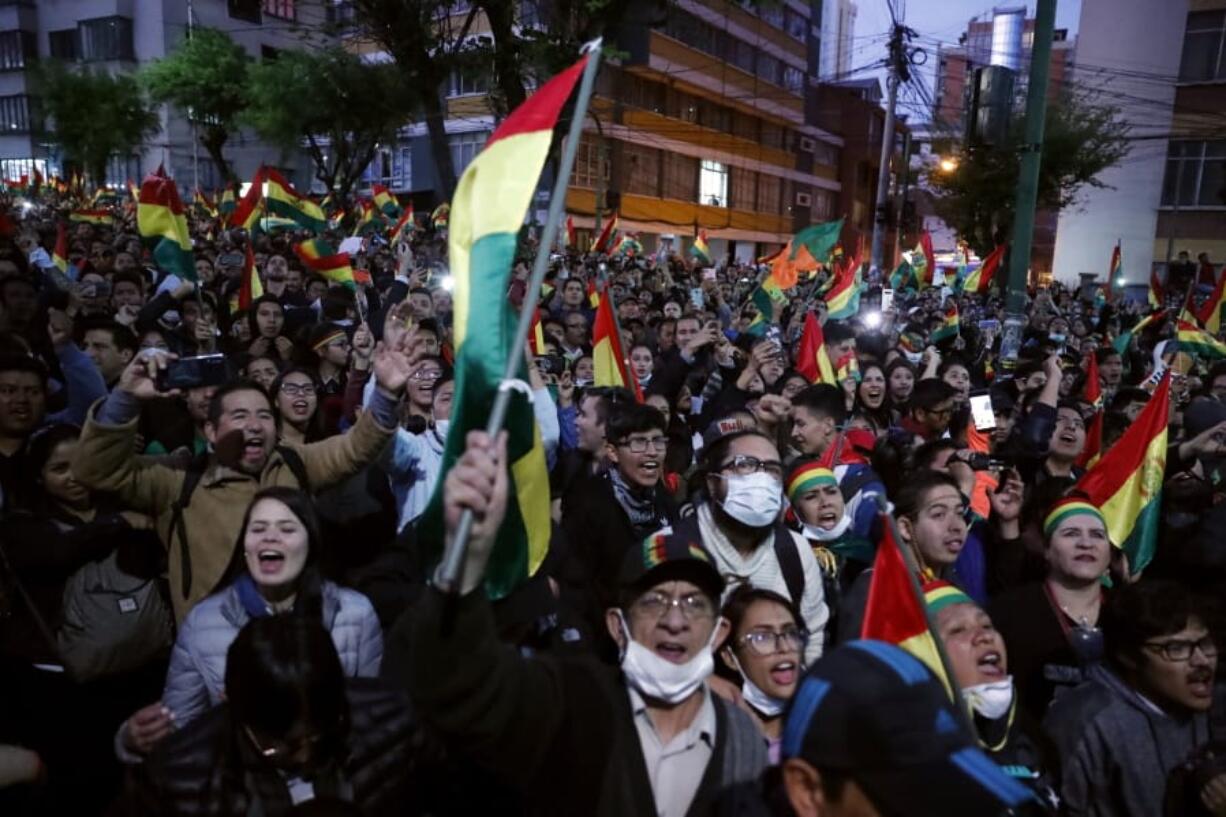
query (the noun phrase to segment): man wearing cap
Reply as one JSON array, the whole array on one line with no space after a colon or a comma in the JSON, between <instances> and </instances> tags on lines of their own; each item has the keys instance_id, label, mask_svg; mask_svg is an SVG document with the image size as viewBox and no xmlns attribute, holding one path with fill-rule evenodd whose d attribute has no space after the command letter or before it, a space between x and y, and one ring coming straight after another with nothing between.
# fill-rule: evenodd
<instances>
[{"instance_id":1,"label":"man wearing cap","mask_svg":"<svg viewBox=\"0 0 1226 817\"><path fill-rule=\"evenodd\" d=\"M458 749L523 790L534 813L557 815L688 815L765 813L756 784L767 763L766 746L750 717L711 693L706 682L713 670L713 648L726 634L729 625L717 612L724 581L699 543L678 535L657 535L629 550L618 574L622 594L617 606L606 611L606 625L620 652L620 671L590 659L560 661L526 657L497 642L491 604L480 586L507 501L506 435L495 442L482 432L469 432L466 452L447 475L444 485L444 511L449 538L466 508L476 515L457 598L449 599L437 588L430 588L390 634L385 674L403 680L426 720Z\"/></svg>"},{"instance_id":2,"label":"man wearing cap","mask_svg":"<svg viewBox=\"0 0 1226 817\"><path fill-rule=\"evenodd\" d=\"M937 817L1042 814L1034 794L995 765L962 729L943 685L917 659L894 645L865 640L849 642L830 652L810 668L795 694L783 734L783 781L788 799L797 817Z\"/></svg>"}]
</instances>

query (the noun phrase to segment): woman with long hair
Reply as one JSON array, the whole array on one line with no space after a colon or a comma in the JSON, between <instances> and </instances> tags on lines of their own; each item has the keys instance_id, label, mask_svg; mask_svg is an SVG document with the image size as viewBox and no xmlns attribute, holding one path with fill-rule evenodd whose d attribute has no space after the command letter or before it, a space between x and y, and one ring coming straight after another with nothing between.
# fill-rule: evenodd
<instances>
[{"instance_id":1,"label":"woman with long hair","mask_svg":"<svg viewBox=\"0 0 1226 817\"><path fill-rule=\"evenodd\" d=\"M281 440L298 443L308 443L317 441L325 436L320 420L319 403L319 382L310 370L300 367L293 367L283 372L273 381L269 391L274 401L280 421L279 427Z\"/></svg>"}]
</instances>

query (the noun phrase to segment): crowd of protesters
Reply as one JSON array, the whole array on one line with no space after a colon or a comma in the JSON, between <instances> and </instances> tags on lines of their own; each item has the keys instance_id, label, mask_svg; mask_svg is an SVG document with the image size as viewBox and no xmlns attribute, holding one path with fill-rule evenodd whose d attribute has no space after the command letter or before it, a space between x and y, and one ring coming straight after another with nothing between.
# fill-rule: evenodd
<instances>
[{"instance_id":1,"label":"crowd of protesters","mask_svg":"<svg viewBox=\"0 0 1226 817\"><path fill-rule=\"evenodd\" d=\"M1108 451L1147 405L1172 321L1162 317L1117 346L1150 307L1054 285L1030 291L1017 361L1001 359L1004 297L940 286L884 292L889 281L869 278L856 315L830 320L820 293L827 271L803 279L764 315L751 297L766 268L723 259L556 252L541 293L525 292L534 239L525 234L508 290L513 303L537 297L545 347L525 351L534 412L550 473L552 536L540 570L508 596L491 602L481 583L508 500L506 439L470 431L461 459L444 470L453 396L452 305L445 230L419 222L393 244L370 235L351 263L370 274L347 288L309 271L292 249L302 234L227 229L205 213L192 214L196 281L160 270L120 206L112 224L68 223L66 270L51 257L68 212L46 198L10 208L0 250L0 811L6 815L574 814L579 815L1226 815L1226 738L1216 652L1226 560L1220 521L1226 507L1226 365L1192 356L1175 369L1156 558L1137 572L1109 536L1105 513L1073 488L1085 471L1088 363L1093 359L1103 402L1103 448ZM954 682L951 688L903 648L860 636L874 592L875 557L893 530L910 559ZM466 509L476 518L459 588L440 587L418 524L438 492L448 538ZM625 356L638 388L595 382L594 291L614 304ZM809 382L798 362L807 315L821 323L829 360L857 359L839 384ZM1166 297L1205 299L1217 284L1210 272L1168 284ZM239 309L249 249L264 293ZM960 331L942 338L949 299L959 304ZM971 414L974 400L988 400L991 423Z\"/></svg>"}]
</instances>

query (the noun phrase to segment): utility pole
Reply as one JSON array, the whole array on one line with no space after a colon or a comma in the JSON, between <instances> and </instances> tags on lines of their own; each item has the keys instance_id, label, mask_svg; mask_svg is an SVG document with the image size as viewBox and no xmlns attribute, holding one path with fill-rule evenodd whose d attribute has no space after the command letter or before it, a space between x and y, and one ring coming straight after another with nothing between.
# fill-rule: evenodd
<instances>
[{"instance_id":1,"label":"utility pole","mask_svg":"<svg viewBox=\"0 0 1226 817\"><path fill-rule=\"evenodd\" d=\"M871 247L870 278L874 280L881 274L883 264L887 201L889 192L890 172L895 124L895 110L899 85L909 79L909 58L904 45L904 38L908 36L908 30L899 21L895 21L889 45L890 56L888 62L890 71L887 81L887 104L883 129L878 180L875 201L875 216Z\"/></svg>"},{"instance_id":2,"label":"utility pole","mask_svg":"<svg viewBox=\"0 0 1226 817\"><path fill-rule=\"evenodd\" d=\"M1012 242L1009 253L1009 270L1007 282L1006 319L1002 334L1001 357L1006 367L1011 368L1019 353L1025 321L1027 273L1030 263L1042 152L1049 75L1056 6L1056 0L1038 0L1027 95L1024 141L1022 147L1016 196Z\"/></svg>"},{"instance_id":3,"label":"utility pole","mask_svg":"<svg viewBox=\"0 0 1226 817\"><path fill-rule=\"evenodd\" d=\"M193 199L196 190L199 190L199 143L194 115L190 115L189 123L191 130L193 169ZM194 29L194 15L193 0L187 0L187 36L189 40L192 38Z\"/></svg>"}]
</instances>

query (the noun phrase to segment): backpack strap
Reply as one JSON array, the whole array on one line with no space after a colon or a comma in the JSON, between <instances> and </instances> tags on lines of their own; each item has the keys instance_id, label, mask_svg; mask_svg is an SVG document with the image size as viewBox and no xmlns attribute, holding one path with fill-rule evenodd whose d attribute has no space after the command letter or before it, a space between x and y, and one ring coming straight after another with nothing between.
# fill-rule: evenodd
<instances>
[{"instance_id":1,"label":"backpack strap","mask_svg":"<svg viewBox=\"0 0 1226 817\"><path fill-rule=\"evenodd\" d=\"M288 446L279 445L273 450L279 454L287 466L294 475L299 484L299 488L306 494L312 494L310 482L304 462L298 451Z\"/></svg>"},{"instance_id":2,"label":"backpack strap","mask_svg":"<svg viewBox=\"0 0 1226 817\"><path fill-rule=\"evenodd\" d=\"M192 568L186 528L183 518L183 512L190 505L191 497L199 483L207 467L207 455L193 457L186 470L178 499L173 503L169 534L171 538L178 537L181 559L181 586L183 599L190 595L192 580Z\"/></svg>"},{"instance_id":3,"label":"backpack strap","mask_svg":"<svg viewBox=\"0 0 1226 817\"><path fill-rule=\"evenodd\" d=\"M791 534L783 524L776 524L774 531L774 550L790 597L794 605L799 609L803 596L805 584L804 573L796 543Z\"/></svg>"}]
</instances>

